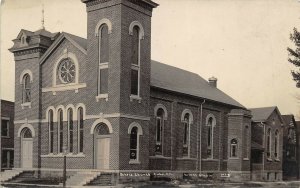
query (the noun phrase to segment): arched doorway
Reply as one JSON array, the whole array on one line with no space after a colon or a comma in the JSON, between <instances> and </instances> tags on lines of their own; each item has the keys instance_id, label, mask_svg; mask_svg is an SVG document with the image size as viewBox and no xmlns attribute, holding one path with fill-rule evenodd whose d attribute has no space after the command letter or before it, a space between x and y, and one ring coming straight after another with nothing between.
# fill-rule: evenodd
<instances>
[{"instance_id":1,"label":"arched doorway","mask_svg":"<svg viewBox=\"0 0 300 188\"><path fill-rule=\"evenodd\" d=\"M94 132L95 144L95 165L97 169L109 169L109 165L110 161L109 162L110 152L110 132L108 126L104 123L99 123L95 128Z\"/></svg>"},{"instance_id":2,"label":"arched doorway","mask_svg":"<svg viewBox=\"0 0 300 188\"><path fill-rule=\"evenodd\" d=\"M26 127L27 128L23 128L21 132L21 160L22 168L32 168L33 154L33 138L32 133L30 129Z\"/></svg>"}]
</instances>

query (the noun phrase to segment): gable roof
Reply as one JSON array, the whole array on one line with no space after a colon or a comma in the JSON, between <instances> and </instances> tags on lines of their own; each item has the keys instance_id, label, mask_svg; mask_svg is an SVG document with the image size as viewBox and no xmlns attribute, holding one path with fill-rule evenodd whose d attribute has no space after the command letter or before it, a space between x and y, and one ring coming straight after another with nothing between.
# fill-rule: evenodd
<instances>
[{"instance_id":1,"label":"gable roof","mask_svg":"<svg viewBox=\"0 0 300 188\"><path fill-rule=\"evenodd\" d=\"M253 108L248 109L251 111L252 115L252 121L257 122L266 122L272 113L275 111L278 113L279 118L282 123L284 122L280 113L277 107L276 106L272 106L270 107Z\"/></svg>"},{"instance_id":2,"label":"gable roof","mask_svg":"<svg viewBox=\"0 0 300 188\"><path fill-rule=\"evenodd\" d=\"M87 50L87 40L78 36L73 35L69 33L63 32L60 35L47 50L43 55L40 60L40 64L43 64L45 61L56 47L58 46L63 39L67 39L69 41L76 47L86 55L87 53L86 48Z\"/></svg>"},{"instance_id":3,"label":"gable roof","mask_svg":"<svg viewBox=\"0 0 300 188\"><path fill-rule=\"evenodd\" d=\"M208 82L197 74L168 65L160 63L156 61L151 61L151 86L176 92L206 99L230 105L241 108L246 108L235 100L217 88L210 86ZM67 38L69 40L78 48L85 51L86 55L87 45L87 40L83 38L70 34L71 33L62 32L61 36L53 43L47 51L42 58L41 64L51 52L52 49L53 51L63 38Z\"/></svg>"},{"instance_id":4,"label":"gable roof","mask_svg":"<svg viewBox=\"0 0 300 188\"><path fill-rule=\"evenodd\" d=\"M229 96L217 88L210 86L208 82L197 74L168 65L160 63L156 61L151 61L151 86L152 86L189 95L193 96L207 99L235 106L241 108L245 108L245 107Z\"/></svg>"},{"instance_id":5,"label":"gable roof","mask_svg":"<svg viewBox=\"0 0 300 188\"><path fill-rule=\"evenodd\" d=\"M282 119L284 120L286 126L295 126L296 128L296 123L294 117L294 115L290 114L288 115L282 115Z\"/></svg>"}]
</instances>

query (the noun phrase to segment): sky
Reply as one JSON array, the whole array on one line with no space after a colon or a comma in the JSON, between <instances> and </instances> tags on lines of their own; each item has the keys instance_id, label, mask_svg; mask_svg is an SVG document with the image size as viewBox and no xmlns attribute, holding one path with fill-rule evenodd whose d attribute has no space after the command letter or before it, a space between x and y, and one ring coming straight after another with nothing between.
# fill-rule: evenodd
<instances>
[{"instance_id":1,"label":"sky","mask_svg":"<svg viewBox=\"0 0 300 188\"><path fill-rule=\"evenodd\" d=\"M271 106L277 106L282 114L293 114L300 120L300 98L300 88L297 89L290 73L295 67L289 64L287 60L288 56L287 47L295 48L289 37L295 26L300 31L300 1L296 0L153 0L160 5L153 11L152 22L152 59L196 73L205 79L213 76L218 78L218 88L226 93L248 108ZM13 55L7 50L13 45L12 40L16 38L21 29L35 31L41 28L42 4L44 4L44 11L45 27L48 31L55 32L65 31L86 38L86 13L85 4L78 0L2 0L0 10L0 49L0 98L2 99L14 101L14 62Z\"/></svg>"}]
</instances>

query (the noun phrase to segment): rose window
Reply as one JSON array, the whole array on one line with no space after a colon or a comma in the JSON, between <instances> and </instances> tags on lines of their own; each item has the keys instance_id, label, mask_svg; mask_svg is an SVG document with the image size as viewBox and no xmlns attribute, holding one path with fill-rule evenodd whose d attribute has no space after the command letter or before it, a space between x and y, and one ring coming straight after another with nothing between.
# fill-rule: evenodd
<instances>
[{"instance_id":1,"label":"rose window","mask_svg":"<svg viewBox=\"0 0 300 188\"><path fill-rule=\"evenodd\" d=\"M68 58L61 61L63 62L60 63L59 70L59 77L62 83L70 83L74 81L75 77L75 64Z\"/></svg>"}]
</instances>

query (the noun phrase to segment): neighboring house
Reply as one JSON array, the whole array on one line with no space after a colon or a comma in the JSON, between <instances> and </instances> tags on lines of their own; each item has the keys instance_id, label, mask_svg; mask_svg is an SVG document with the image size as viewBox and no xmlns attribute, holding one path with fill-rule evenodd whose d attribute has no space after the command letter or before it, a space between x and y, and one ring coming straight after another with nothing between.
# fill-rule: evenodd
<instances>
[{"instance_id":1,"label":"neighboring house","mask_svg":"<svg viewBox=\"0 0 300 188\"><path fill-rule=\"evenodd\" d=\"M279 111L277 107L264 107L262 108L256 108L250 109L252 113L252 123L251 127L252 131L252 138L251 136L252 144L251 166L252 174L252 180L277 181L282 180L282 163L283 159L282 155L283 149L283 126L284 122Z\"/></svg>"},{"instance_id":2,"label":"neighboring house","mask_svg":"<svg viewBox=\"0 0 300 188\"><path fill-rule=\"evenodd\" d=\"M14 103L9 101L4 100L0 100L1 112L1 162L1 170L9 169L13 168L14 160Z\"/></svg>"},{"instance_id":3,"label":"neighboring house","mask_svg":"<svg viewBox=\"0 0 300 188\"><path fill-rule=\"evenodd\" d=\"M298 142L297 133L296 122L294 118L294 115L282 115L283 121L284 119L283 134L283 167L282 165L283 171L283 179L285 180L298 179L299 177L299 170L298 166L299 166Z\"/></svg>"}]
</instances>

